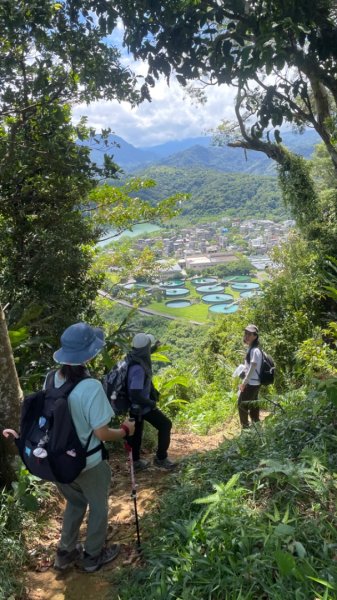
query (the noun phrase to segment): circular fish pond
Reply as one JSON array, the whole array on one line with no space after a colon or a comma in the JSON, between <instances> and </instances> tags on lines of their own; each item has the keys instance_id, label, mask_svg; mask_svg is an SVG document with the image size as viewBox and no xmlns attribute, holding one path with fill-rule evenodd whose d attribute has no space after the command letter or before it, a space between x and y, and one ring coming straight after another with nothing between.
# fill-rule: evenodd
<instances>
[{"instance_id":1,"label":"circular fish pond","mask_svg":"<svg viewBox=\"0 0 337 600\"><path fill-rule=\"evenodd\" d=\"M194 285L213 284L217 282L218 280L217 278L213 277L206 277L202 278L196 278L191 280L191 283Z\"/></svg>"},{"instance_id":2,"label":"circular fish pond","mask_svg":"<svg viewBox=\"0 0 337 600\"><path fill-rule=\"evenodd\" d=\"M214 293L223 292L225 286L217 284L219 285L207 285L201 286L196 288L196 291L203 294L208 293Z\"/></svg>"},{"instance_id":3,"label":"circular fish pond","mask_svg":"<svg viewBox=\"0 0 337 600\"><path fill-rule=\"evenodd\" d=\"M166 295L167 296L184 296L189 294L190 292L190 290L186 288L174 288L170 289L166 289L165 293Z\"/></svg>"},{"instance_id":4,"label":"circular fish pond","mask_svg":"<svg viewBox=\"0 0 337 600\"><path fill-rule=\"evenodd\" d=\"M230 314L236 312L238 309L238 304L234 303L229 305L224 303L222 304L216 304L209 307L209 311L216 313L223 314Z\"/></svg>"},{"instance_id":5,"label":"circular fish pond","mask_svg":"<svg viewBox=\"0 0 337 600\"><path fill-rule=\"evenodd\" d=\"M240 293L240 297L243 298L250 298L255 296L259 294L260 292L256 290L248 290L250 291L245 291Z\"/></svg>"},{"instance_id":6,"label":"circular fish pond","mask_svg":"<svg viewBox=\"0 0 337 600\"><path fill-rule=\"evenodd\" d=\"M260 287L258 283L252 283L254 282L246 283L241 283L237 282L239 283L232 283L231 285L232 289L240 291L243 290L255 290L259 288Z\"/></svg>"},{"instance_id":7,"label":"circular fish pond","mask_svg":"<svg viewBox=\"0 0 337 600\"><path fill-rule=\"evenodd\" d=\"M179 286L183 286L184 284L184 280L178 279L180 280L173 280L167 281L160 283L160 287L169 288L175 288Z\"/></svg>"},{"instance_id":8,"label":"circular fish pond","mask_svg":"<svg viewBox=\"0 0 337 600\"><path fill-rule=\"evenodd\" d=\"M191 302L188 300L177 300L175 301L170 301L166 302L166 307L171 308L184 308L191 305Z\"/></svg>"},{"instance_id":9,"label":"circular fish pond","mask_svg":"<svg viewBox=\"0 0 337 600\"><path fill-rule=\"evenodd\" d=\"M210 294L203 296L202 295L202 300L206 303L214 304L215 303L224 303L228 304L233 302L233 296L229 294L225 294L219 293L221 294Z\"/></svg>"}]
</instances>

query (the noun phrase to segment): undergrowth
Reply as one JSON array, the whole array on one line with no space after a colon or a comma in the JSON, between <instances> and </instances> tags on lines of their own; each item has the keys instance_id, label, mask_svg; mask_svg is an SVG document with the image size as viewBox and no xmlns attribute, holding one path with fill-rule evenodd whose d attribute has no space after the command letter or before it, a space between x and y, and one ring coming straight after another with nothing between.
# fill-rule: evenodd
<instances>
[{"instance_id":1,"label":"undergrowth","mask_svg":"<svg viewBox=\"0 0 337 600\"><path fill-rule=\"evenodd\" d=\"M39 523L35 513L46 506L51 501L51 488L47 484L42 485L39 479L29 474L23 465L18 467L17 481L13 482L11 490L0 490L0 600L22 600L26 597L23 573L23 567L27 565L27 541L23 532L25 530L31 537L38 531Z\"/></svg>"},{"instance_id":2,"label":"undergrowth","mask_svg":"<svg viewBox=\"0 0 337 600\"><path fill-rule=\"evenodd\" d=\"M119 591L119 600L255 600L331 600L337 598L337 524L336 511L337 489L337 411L334 402L328 399L324 390L304 394L302 390L285 396L281 401L284 411L269 417L263 424L244 432L235 439L224 443L217 450L192 458L179 472L170 492L162 498L160 511L147 516L141 523L145 538L143 552L147 567L128 573L129 584Z\"/></svg>"},{"instance_id":3,"label":"undergrowth","mask_svg":"<svg viewBox=\"0 0 337 600\"><path fill-rule=\"evenodd\" d=\"M21 506L15 500L12 495L2 491L0 501L0 553L1 557L0 564L0 600L7 600L10 598L20 597L23 590L23 584L18 577L24 563L25 557L25 551L22 536L23 511Z\"/></svg>"},{"instance_id":4,"label":"undergrowth","mask_svg":"<svg viewBox=\"0 0 337 600\"><path fill-rule=\"evenodd\" d=\"M187 426L189 430L199 434L204 435L214 428L219 428L219 426L231 416L236 413L237 394L229 392L221 392L216 389L212 390L212 385L209 385L207 392L191 402L187 403L181 408L175 417L175 426Z\"/></svg>"}]
</instances>

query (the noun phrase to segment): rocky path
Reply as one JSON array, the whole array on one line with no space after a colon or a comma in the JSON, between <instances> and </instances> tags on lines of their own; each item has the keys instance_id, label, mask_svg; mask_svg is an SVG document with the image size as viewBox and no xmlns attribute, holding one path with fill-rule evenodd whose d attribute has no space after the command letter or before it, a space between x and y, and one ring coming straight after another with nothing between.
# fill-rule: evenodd
<instances>
[{"instance_id":1,"label":"rocky path","mask_svg":"<svg viewBox=\"0 0 337 600\"><path fill-rule=\"evenodd\" d=\"M63 503L62 497L57 495L52 499L53 513L49 521L39 533L39 539L29 539L29 532L25 532L30 545L30 565L26 575L26 598L30 600L78 600L82 598L86 600L103 600L108 592L113 592L112 573L116 574L123 566L140 561L136 548L135 524L133 510L133 502L130 497L130 475L126 456L118 451L111 460L114 477L109 502L109 525L108 542L118 541L122 548L120 555L115 561L93 574L82 573L74 568L63 574L58 573L51 567L60 532ZM209 436L199 436L194 434L177 432L173 433L170 450L170 459L179 460L192 454L216 448L226 438L232 437L238 430L238 423L236 418L226 425L226 435L223 431ZM145 471L137 474L137 503L141 526L141 517L145 512L154 510L158 499L169 486L172 474L152 467Z\"/></svg>"}]
</instances>

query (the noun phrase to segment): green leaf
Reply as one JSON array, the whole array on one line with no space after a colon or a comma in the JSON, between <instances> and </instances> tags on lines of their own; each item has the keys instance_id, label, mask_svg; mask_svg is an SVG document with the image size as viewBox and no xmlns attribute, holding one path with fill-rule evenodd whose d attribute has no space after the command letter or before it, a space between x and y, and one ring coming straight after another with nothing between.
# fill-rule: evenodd
<instances>
[{"instance_id":1,"label":"green leaf","mask_svg":"<svg viewBox=\"0 0 337 600\"><path fill-rule=\"evenodd\" d=\"M23 327L19 329L14 331L10 330L9 332L9 336L12 346L15 347L21 343L29 338L29 332L27 328Z\"/></svg>"},{"instance_id":2,"label":"green leaf","mask_svg":"<svg viewBox=\"0 0 337 600\"><path fill-rule=\"evenodd\" d=\"M38 500L37 499L34 495L26 493L20 497L20 501L24 508L28 511L33 512L37 512L39 508Z\"/></svg>"},{"instance_id":3,"label":"green leaf","mask_svg":"<svg viewBox=\"0 0 337 600\"><path fill-rule=\"evenodd\" d=\"M294 532L294 527L291 526L285 523L280 523L275 527L274 532L275 534L281 537L292 535Z\"/></svg>"},{"instance_id":4,"label":"green leaf","mask_svg":"<svg viewBox=\"0 0 337 600\"><path fill-rule=\"evenodd\" d=\"M294 547L299 558L304 558L307 554L307 553L302 543L295 541L294 543Z\"/></svg>"},{"instance_id":5,"label":"green leaf","mask_svg":"<svg viewBox=\"0 0 337 600\"><path fill-rule=\"evenodd\" d=\"M151 360L157 362L167 363L171 363L171 360L166 356L160 353L159 353L156 352L151 355Z\"/></svg>"},{"instance_id":6,"label":"green leaf","mask_svg":"<svg viewBox=\"0 0 337 600\"><path fill-rule=\"evenodd\" d=\"M274 551L274 557L277 563L278 568L282 576L287 576L291 574L296 568L296 562L294 558L290 553L279 550Z\"/></svg>"},{"instance_id":7,"label":"green leaf","mask_svg":"<svg viewBox=\"0 0 337 600\"><path fill-rule=\"evenodd\" d=\"M176 385L180 385L184 387L188 387L190 384L189 379L181 375L179 376L173 377L163 384L162 387L163 390L168 390L175 386Z\"/></svg>"},{"instance_id":8,"label":"green leaf","mask_svg":"<svg viewBox=\"0 0 337 600\"><path fill-rule=\"evenodd\" d=\"M332 584L325 580L314 577L308 576L308 580L309 579L318 583L324 586L329 589L334 590L336 590L337 589L335 585Z\"/></svg>"}]
</instances>

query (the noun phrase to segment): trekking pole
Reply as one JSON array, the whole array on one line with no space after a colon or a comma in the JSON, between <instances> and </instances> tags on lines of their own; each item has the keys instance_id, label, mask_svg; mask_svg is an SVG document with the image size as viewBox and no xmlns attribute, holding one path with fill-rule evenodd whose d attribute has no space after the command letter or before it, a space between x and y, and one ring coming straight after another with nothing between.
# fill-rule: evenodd
<instances>
[{"instance_id":1,"label":"trekking pole","mask_svg":"<svg viewBox=\"0 0 337 600\"><path fill-rule=\"evenodd\" d=\"M284 408L281 405L281 404L275 401L268 398L266 400L272 404L276 407L278 408L284 413L286 412Z\"/></svg>"},{"instance_id":2,"label":"trekking pole","mask_svg":"<svg viewBox=\"0 0 337 600\"><path fill-rule=\"evenodd\" d=\"M124 446L128 456L130 468L131 480L131 499L133 499L134 505L135 520L137 537L137 549L139 553L141 551L141 547L140 534L138 513L137 506L137 488L135 478L133 458L132 451L131 439L128 435L125 439ZM130 418L129 421L134 421L134 419Z\"/></svg>"}]
</instances>

